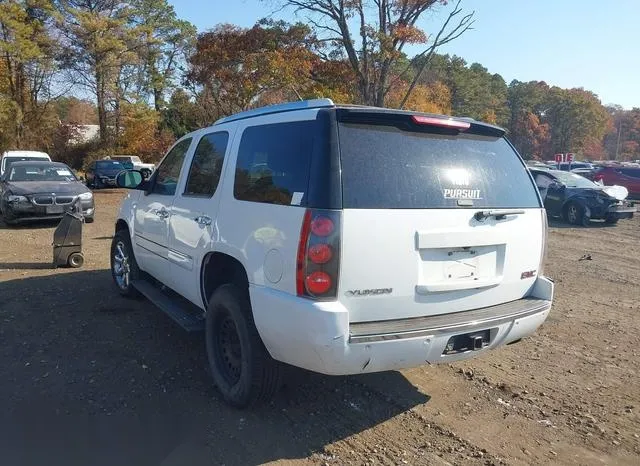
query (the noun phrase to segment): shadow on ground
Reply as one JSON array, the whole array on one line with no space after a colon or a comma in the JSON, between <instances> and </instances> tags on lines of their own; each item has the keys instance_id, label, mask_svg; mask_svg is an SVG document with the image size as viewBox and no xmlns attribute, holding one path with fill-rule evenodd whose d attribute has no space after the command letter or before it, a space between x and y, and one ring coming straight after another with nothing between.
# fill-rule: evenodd
<instances>
[{"instance_id":1,"label":"shadow on ground","mask_svg":"<svg viewBox=\"0 0 640 466\"><path fill-rule=\"evenodd\" d=\"M270 404L240 412L225 405L214 388L207 370L203 335L187 335L146 301L124 300L114 290L108 270L61 273L0 283L0 433L0 464L82 464L103 465L124 464L149 465L260 464L274 460L304 458L334 442L364 431L429 400L397 372L351 377L329 377L292 369L292 381Z\"/></svg>"}]
</instances>

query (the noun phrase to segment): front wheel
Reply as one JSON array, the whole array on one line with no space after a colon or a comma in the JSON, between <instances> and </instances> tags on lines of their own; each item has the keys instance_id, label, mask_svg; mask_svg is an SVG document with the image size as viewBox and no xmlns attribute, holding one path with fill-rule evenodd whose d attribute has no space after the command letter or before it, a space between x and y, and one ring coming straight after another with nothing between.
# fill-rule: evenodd
<instances>
[{"instance_id":1,"label":"front wheel","mask_svg":"<svg viewBox=\"0 0 640 466\"><path fill-rule=\"evenodd\" d=\"M589 226L590 222L590 219L585 210L584 207L575 202L570 202L565 208L565 219L569 224L576 225Z\"/></svg>"},{"instance_id":2,"label":"front wheel","mask_svg":"<svg viewBox=\"0 0 640 466\"><path fill-rule=\"evenodd\" d=\"M247 291L236 285L228 284L220 287L214 292L209 302L206 319L206 339L207 353L213 379L226 402L240 409L271 398L281 386L283 365L270 357L259 335L253 319L251 306Z\"/></svg>"},{"instance_id":3,"label":"front wheel","mask_svg":"<svg viewBox=\"0 0 640 466\"><path fill-rule=\"evenodd\" d=\"M139 277L139 271L131 245L129 236L127 230L120 230L116 232L112 241L110 259L111 257L111 267L112 277L121 295L128 297L138 297L139 293L133 286L132 282Z\"/></svg>"},{"instance_id":4,"label":"front wheel","mask_svg":"<svg viewBox=\"0 0 640 466\"><path fill-rule=\"evenodd\" d=\"M618 223L619 219L617 216L611 215L607 215L607 216L605 219L605 223L610 225L614 225Z\"/></svg>"}]
</instances>

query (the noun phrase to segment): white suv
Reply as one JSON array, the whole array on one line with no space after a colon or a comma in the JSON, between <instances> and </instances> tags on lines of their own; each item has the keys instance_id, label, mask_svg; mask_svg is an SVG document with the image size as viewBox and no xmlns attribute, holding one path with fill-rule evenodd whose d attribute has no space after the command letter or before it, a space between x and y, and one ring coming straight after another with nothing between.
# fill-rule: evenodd
<instances>
[{"instance_id":1,"label":"white suv","mask_svg":"<svg viewBox=\"0 0 640 466\"><path fill-rule=\"evenodd\" d=\"M279 386L284 363L326 374L352 374L389 370L468 358L531 334L548 317L553 295L553 283L542 276L547 230L546 214L530 174L500 128L471 120L375 108L334 105L330 100L322 99L267 107L224 118L212 126L184 136L171 149L147 182L136 171L124 172L117 177L120 186L134 189L121 204L111 252L112 275L122 295L145 295L187 330L205 329L208 356L215 384L229 403L241 407L271 396Z\"/></svg>"}]
</instances>

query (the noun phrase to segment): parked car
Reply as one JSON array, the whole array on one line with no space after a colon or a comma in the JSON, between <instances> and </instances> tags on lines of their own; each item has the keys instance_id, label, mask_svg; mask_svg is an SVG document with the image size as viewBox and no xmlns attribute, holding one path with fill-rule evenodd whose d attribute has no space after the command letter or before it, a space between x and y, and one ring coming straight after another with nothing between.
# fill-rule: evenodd
<instances>
[{"instance_id":1,"label":"parked car","mask_svg":"<svg viewBox=\"0 0 640 466\"><path fill-rule=\"evenodd\" d=\"M328 98L262 108L224 118L210 127L185 135L170 149L148 182L136 170L118 174L118 185L134 189L120 204L111 251L111 270L116 287L123 296L144 295L187 330L205 330L207 352L215 384L228 402L240 408L272 395L279 387L284 363L326 374L358 374L461 360L516 341L534 332L548 316L553 296L553 282L543 277L547 217L532 179L519 156L505 139L503 129L476 121L377 108L334 105Z\"/></svg>"},{"instance_id":2,"label":"parked car","mask_svg":"<svg viewBox=\"0 0 640 466\"><path fill-rule=\"evenodd\" d=\"M116 186L116 175L126 169L119 161L113 160L99 160L91 163L86 171L86 184L93 189L98 189Z\"/></svg>"},{"instance_id":3,"label":"parked car","mask_svg":"<svg viewBox=\"0 0 640 466\"><path fill-rule=\"evenodd\" d=\"M617 185L624 186L629 192L629 199L640 199L640 168L620 166L603 166L596 171L593 176L594 181L601 182L606 185Z\"/></svg>"},{"instance_id":4,"label":"parked car","mask_svg":"<svg viewBox=\"0 0 640 466\"><path fill-rule=\"evenodd\" d=\"M549 216L561 217L570 224L587 226L592 219L604 219L606 223L612 224L617 223L619 219L632 218L637 209L627 202L615 198L605 192L601 186L577 174L563 171L530 169L540 193Z\"/></svg>"},{"instance_id":5,"label":"parked car","mask_svg":"<svg viewBox=\"0 0 640 466\"><path fill-rule=\"evenodd\" d=\"M572 171L578 169L593 169L593 164L585 162L573 162L570 164L567 162L563 162L559 164L555 163L551 166L562 171Z\"/></svg>"},{"instance_id":6,"label":"parked car","mask_svg":"<svg viewBox=\"0 0 640 466\"><path fill-rule=\"evenodd\" d=\"M50 157L47 153L36 151L8 151L3 153L1 162L0 163L0 176L7 170L12 163L22 161L51 161Z\"/></svg>"},{"instance_id":7,"label":"parked car","mask_svg":"<svg viewBox=\"0 0 640 466\"><path fill-rule=\"evenodd\" d=\"M131 169L140 171L146 178L150 177L150 176L155 169L155 165L148 163L143 163L139 156L118 155L116 156L111 156L110 159L120 162L126 169Z\"/></svg>"},{"instance_id":8,"label":"parked car","mask_svg":"<svg viewBox=\"0 0 640 466\"><path fill-rule=\"evenodd\" d=\"M30 220L43 220L61 218L65 210L73 207L77 201L81 204L83 214L87 223L93 222L95 212L93 196L90 190L78 179L67 165L61 163L44 161L13 162L8 170L0 177L0 211L5 222L9 224Z\"/></svg>"}]
</instances>

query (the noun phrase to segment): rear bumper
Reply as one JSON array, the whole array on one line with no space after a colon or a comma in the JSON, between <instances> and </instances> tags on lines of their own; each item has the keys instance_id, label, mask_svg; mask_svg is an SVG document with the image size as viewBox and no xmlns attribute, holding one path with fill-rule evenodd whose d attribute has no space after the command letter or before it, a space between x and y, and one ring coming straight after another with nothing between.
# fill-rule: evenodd
<instances>
[{"instance_id":1,"label":"rear bumper","mask_svg":"<svg viewBox=\"0 0 640 466\"><path fill-rule=\"evenodd\" d=\"M350 324L348 310L339 302L314 302L270 289L252 286L250 290L256 325L263 341L272 357L286 363L324 374L341 375L390 370L419 366L428 363L447 363L476 356L486 351L520 339L534 332L546 319L550 310L553 296L553 283L547 279L539 277L527 298L513 302L491 307L446 315ZM491 339L490 344L481 350L443 355L447 343L452 336L490 329Z\"/></svg>"}]
</instances>

